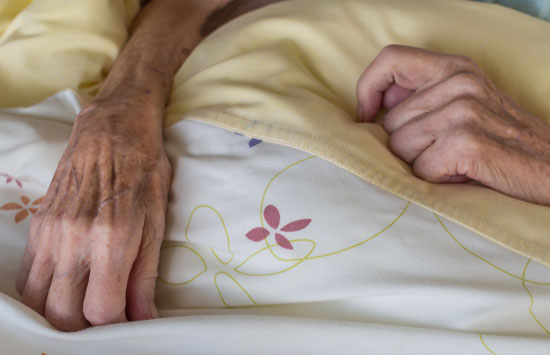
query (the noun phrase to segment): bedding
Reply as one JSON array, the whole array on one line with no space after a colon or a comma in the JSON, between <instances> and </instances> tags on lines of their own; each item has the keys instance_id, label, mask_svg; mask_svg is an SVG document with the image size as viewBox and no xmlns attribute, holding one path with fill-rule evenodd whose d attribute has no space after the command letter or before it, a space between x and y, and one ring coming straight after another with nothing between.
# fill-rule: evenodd
<instances>
[{"instance_id":1,"label":"bedding","mask_svg":"<svg viewBox=\"0 0 550 355\"><path fill-rule=\"evenodd\" d=\"M354 121L355 99L354 88L360 73L385 44L395 43L411 45L444 52L460 53L474 58L494 82L531 113L548 121L550 114L547 99L550 87L549 47L550 25L506 8L466 1L351 0L299 0L275 4L242 16L208 37L193 53L176 76L171 104L167 111L167 125L189 117L316 154L362 177L375 185L451 219L487 238L525 256L550 266L550 241L546 232L550 227L550 214L547 208L517 200L491 190L472 185L452 186L427 183L413 176L410 167L387 150L387 135L379 124L359 124ZM90 1L60 8L59 0L43 0L29 5L12 20L0 39L0 71L9 90L0 99L0 107L24 105L69 86L93 95L108 70L127 34L127 27L138 6L136 1Z\"/></svg>"},{"instance_id":2,"label":"bedding","mask_svg":"<svg viewBox=\"0 0 550 355\"><path fill-rule=\"evenodd\" d=\"M517 10L540 18L545 20L550 21L550 1L546 0L474 0L476 1L493 3L508 7L513 8Z\"/></svg>"},{"instance_id":3,"label":"bedding","mask_svg":"<svg viewBox=\"0 0 550 355\"><path fill-rule=\"evenodd\" d=\"M12 73L7 71L15 57L0 56L3 85L14 89L2 97L4 107L26 105L68 86L80 91L64 91L33 107L5 109L0 112L0 322L0 350L15 354L133 353L138 354L348 353L465 354L546 354L550 346L550 268L492 242L445 216L391 193L333 164L304 145L292 144L267 126L262 134L255 134L261 122L251 121L244 127L213 122L228 112L251 114L262 105L241 101L255 86L218 78L220 57L208 59L209 48L224 38L221 31L184 66L177 79L165 131L166 147L176 172L170 200L167 232L162 250L156 299L162 319L94 328L71 334L56 331L42 318L22 305L13 287L27 236L29 221L42 199L70 134L71 124L86 98L96 90L126 36L136 1L95 1L84 6L110 15L101 23L89 22L89 35L79 56L68 46L53 46L56 60L43 67L30 60L37 52L26 53ZM28 7L8 25L0 41L0 52L14 43L22 45L28 40L38 41L52 23L47 13L60 4L50 0ZM445 3L469 16L477 11L497 22L511 19L514 25L527 27L507 40L524 39L521 34L541 28L541 42L548 28L510 10L489 11L485 5ZM538 98L549 92L545 83L528 98L521 92L528 79L516 80L519 69L501 70L489 69L501 84L521 84L507 89L522 103L544 116L548 111ZM296 66L310 71L317 68L302 60L292 41L281 41L282 47L296 61L286 66L266 66L273 76L261 83L281 84L293 77L284 73ZM351 112L351 102L334 94L352 80L338 73L342 82L309 91L329 102L335 115ZM200 107L212 97L200 92L216 82L239 89L217 105ZM385 139L374 125L364 131L372 135L370 142L381 147ZM275 123L289 106L282 105L258 119L273 118ZM62 66L69 58L73 67L62 80L53 80ZM282 30L291 23L276 17L263 22ZM253 19L246 16L225 28L233 31ZM521 229L522 215L509 219L506 224ZM272 7L253 16L271 16L281 7ZM392 32L382 20L380 37L385 38ZM94 66L88 65L83 53L95 55ZM23 23L39 23L33 35ZM329 80L319 73L311 72L314 80ZM247 53L254 59L263 51L254 49ZM547 46L535 50L545 59ZM481 57L486 66L492 63L485 52ZM495 44L493 53L509 53ZM29 70L27 76L17 77L11 74ZM224 126L226 130L208 125L204 121ZM243 33L240 50L248 45ZM420 12L421 18L432 16L430 11ZM527 43L521 49L531 53L532 49ZM302 148L298 150L269 141ZM535 256L549 252L543 247ZM330 26L329 17L319 17ZM430 10L443 11L440 4ZM348 67L359 70L359 62Z\"/></svg>"},{"instance_id":4,"label":"bedding","mask_svg":"<svg viewBox=\"0 0 550 355\"><path fill-rule=\"evenodd\" d=\"M386 44L401 44L446 53L458 53L474 59L492 81L524 109L548 122L550 115L548 96L550 92L550 46L550 27L548 23L503 7L467 1L349 0L308 0L277 3L245 15L228 24L208 37L193 52L175 77L171 103L167 109L166 121L168 125L191 117L232 130L310 152L354 173L375 185L444 216L507 248L550 266L550 211L547 207L521 201L475 184L433 184L420 180L412 174L411 167L392 153L387 147L388 135L379 123L356 123L355 112L357 105L355 90L358 77Z\"/></svg>"},{"instance_id":5,"label":"bedding","mask_svg":"<svg viewBox=\"0 0 550 355\"><path fill-rule=\"evenodd\" d=\"M190 117L269 141L297 148L322 157L384 189L444 216L507 248L550 266L550 241L546 231L550 229L550 213L548 208L518 200L474 184L456 186L426 183L413 175L409 166L390 152L387 146L388 135L378 123L355 123L355 85L361 72L386 44L395 43L422 47L440 52L459 53L474 58L493 81L526 110L545 120L550 119L550 108L546 101L549 93L550 29L548 23L503 7L469 1L437 0L408 1L404 0L297 0L273 4L238 18L212 34L194 51L176 76L170 105L167 109L166 126ZM60 0L43 0L29 5L11 21L0 40L0 72L7 87L0 106L25 105L69 86L92 95L106 74L127 34L127 26L135 12L138 2L98 0L60 7Z\"/></svg>"},{"instance_id":6,"label":"bedding","mask_svg":"<svg viewBox=\"0 0 550 355\"><path fill-rule=\"evenodd\" d=\"M546 354L550 346L550 268L501 247L443 217L378 188L320 158L298 150L266 142L192 120L182 121L166 129L166 148L176 172L169 204L168 228L162 250L156 301L163 319L95 328L72 334L56 331L41 317L21 304L14 288L19 263L26 242L30 218L39 205L70 134L72 120L80 109L83 98L70 91L65 91L32 108L1 110L0 115L0 343L2 352L13 354L90 354L95 353L176 354L385 353L430 354L488 354Z\"/></svg>"}]
</instances>

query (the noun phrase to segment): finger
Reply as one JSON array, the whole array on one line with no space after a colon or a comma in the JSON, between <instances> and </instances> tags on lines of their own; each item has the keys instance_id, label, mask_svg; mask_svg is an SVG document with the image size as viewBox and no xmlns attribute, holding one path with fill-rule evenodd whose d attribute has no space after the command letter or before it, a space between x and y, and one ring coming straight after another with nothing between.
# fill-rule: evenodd
<instances>
[{"instance_id":1,"label":"finger","mask_svg":"<svg viewBox=\"0 0 550 355\"><path fill-rule=\"evenodd\" d=\"M388 146L393 153L411 165L417 158L421 154L434 143L438 138L437 134L441 133L434 130L422 130L419 126L427 126L426 122L429 118L422 116L410 122L399 130L392 134L389 139Z\"/></svg>"},{"instance_id":2,"label":"finger","mask_svg":"<svg viewBox=\"0 0 550 355\"><path fill-rule=\"evenodd\" d=\"M127 276L116 267L106 270L100 267L99 270L92 265L90 271L90 276L84 299L83 309L84 315L88 322L93 326L97 326L118 323L122 323L127 321L125 310L126 305L125 300Z\"/></svg>"},{"instance_id":3,"label":"finger","mask_svg":"<svg viewBox=\"0 0 550 355\"><path fill-rule=\"evenodd\" d=\"M44 316L45 314L45 306L54 268L50 258L40 255L34 260L22 293L22 302L26 305L40 314Z\"/></svg>"},{"instance_id":4,"label":"finger","mask_svg":"<svg viewBox=\"0 0 550 355\"><path fill-rule=\"evenodd\" d=\"M482 120L477 116L484 112L480 104L475 99L458 99L445 106L413 118L400 127L390 135L388 144L391 151L398 156L410 164L414 162L420 154L421 154L439 139L444 139L449 133L453 133L467 129L475 129Z\"/></svg>"},{"instance_id":5,"label":"finger","mask_svg":"<svg viewBox=\"0 0 550 355\"><path fill-rule=\"evenodd\" d=\"M132 265L137 256L142 235L144 216L136 216L133 209L126 208L134 204L134 196L130 194L120 194L116 199L112 199L106 203L102 207L91 232L94 242L90 262L90 273L83 306L85 318L94 326L126 322L127 318L125 313L127 284Z\"/></svg>"},{"instance_id":6,"label":"finger","mask_svg":"<svg viewBox=\"0 0 550 355\"><path fill-rule=\"evenodd\" d=\"M23 295L24 289L36 255L36 245L38 238L38 232L40 231L42 220L35 216L34 216L31 221L29 236L20 267L16 283L16 291L21 295Z\"/></svg>"},{"instance_id":7,"label":"finger","mask_svg":"<svg viewBox=\"0 0 550 355\"><path fill-rule=\"evenodd\" d=\"M58 328L65 331L75 331L87 328L89 324L85 318L83 312L83 303L88 277L88 265L84 263L67 263L66 266L60 265L55 270L47 299L45 315L48 321Z\"/></svg>"},{"instance_id":8,"label":"finger","mask_svg":"<svg viewBox=\"0 0 550 355\"><path fill-rule=\"evenodd\" d=\"M127 321L125 312L126 304L126 292L128 279L132 264L137 255L141 235L135 235L134 231L126 228L104 227L98 229L93 233L98 245L92 252L89 278L84 300L83 310L85 318L94 326L125 322ZM132 226L133 222L121 222L120 226Z\"/></svg>"},{"instance_id":9,"label":"finger","mask_svg":"<svg viewBox=\"0 0 550 355\"><path fill-rule=\"evenodd\" d=\"M385 109L389 110L396 106L405 100L413 94L414 90L405 89L394 83L383 93L383 104Z\"/></svg>"},{"instance_id":10,"label":"finger","mask_svg":"<svg viewBox=\"0 0 550 355\"><path fill-rule=\"evenodd\" d=\"M361 113L364 121L371 121L380 109L384 92L394 83L403 89L416 90L429 87L455 73L475 67L473 61L461 56L456 56L434 53L426 50L410 47L395 45L391 45L384 48L362 74L357 85L357 95Z\"/></svg>"},{"instance_id":11,"label":"finger","mask_svg":"<svg viewBox=\"0 0 550 355\"><path fill-rule=\"evenodd\" d=\"M19 271L18 276L16 283L16 291L22 296L24 292L24 289L28 279L33 263L36 253L34 252L34 248L32 248L27 245L22 260Z\"/></svg>"},{"instance_id":12,"label":"finger","mask_svg":"<svg viewBox=\"0 0 550 355\"><path fill-rule=\"evenodd\" d=\"M160 249L164 232L164 213L158 213L155 217L146 219L144 227L144 233L142 242L138 256L133 265L128 282L127 295L127 315L130 320L144 320L158 318L158 312L155 303L155 290L158 273L158 269Z\"/></svg>"},{"instance_id":13,"label":"finger","mask_svg":"<svg viewBox=\"0 0 550 355\"><path fill-rule=\"evenodd\" d=\"M469 97L473 97L481 101L486 101L489 95L488 90L484 83L484 80L472 72L461 72L451 76L443 81L424 90L418 91L391 109L384 118L384 127L388 133L392 133L397 130L413 118L430 112L436 109L443 107L460 98Z\"/></svg>"},{"instance_id":14,"label":"finger","mask_svg":"<svg viewBox=\"0 0 550 355\"><path fill-rule=\"evenodd\" d=\"M158 312L154 302L156 282L158 274L158 268L161 244L164 236L165 226L165 219L168 200L166 185L163 175L156 174L152 176L154 189L151 190L151 195L149 200L154 202L149 209L149 213L145 218L143 230L143 236L138 256L133 265L128 284L127 295L127 315L132 320L142 320L158 318Z\"/></svg>"},{"instance_id":15,"label":"finger","mask_svg":"<svg viewBox=\"0 0 550 355\"><path fill-rule=\"evenodd\" d=\"M491 141L480 136L466 131L462 131L445 138L436 140L432 145L420 154L413 164L413 171L415 175L424 180L436 183L445 183L466 181L470 179L479 181L487 186L491 186L490 182L495 178L483 173L486 169L483 168L486 164L484 160L484 155L491 146Z\"/></svg>"}]
</instances>

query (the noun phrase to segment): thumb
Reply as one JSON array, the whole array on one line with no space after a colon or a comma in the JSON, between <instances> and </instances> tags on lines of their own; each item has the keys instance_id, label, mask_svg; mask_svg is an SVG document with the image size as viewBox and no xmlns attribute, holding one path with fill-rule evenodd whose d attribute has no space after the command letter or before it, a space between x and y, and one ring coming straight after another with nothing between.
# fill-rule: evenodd
<instances>
[{"instance_id":1,"label":"thumb","mask_svg":"<svg viewBox=\"0 0 550 355\"><path fill-rule=\"evenodd\" d=\"M462 57L435 53L422 49L397 45L391 45L385 47L370 65L365 69L358 82L357 87L358 111L359 121L371 121L382 107L391 108L408 97L416 90L432 86L456 72L463 71L468 64Z\"/></svg>"}]
</instances>

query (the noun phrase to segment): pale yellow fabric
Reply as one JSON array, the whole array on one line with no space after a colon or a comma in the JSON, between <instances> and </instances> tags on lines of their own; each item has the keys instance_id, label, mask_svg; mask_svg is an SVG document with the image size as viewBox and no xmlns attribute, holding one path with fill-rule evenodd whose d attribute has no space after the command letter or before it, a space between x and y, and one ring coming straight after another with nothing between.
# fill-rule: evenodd
<instances>
[{"instance_id":1,"label":"pale yellow fabric","mask_svg":"<svg viewBox=\"0 0 550 355\"><path fill-rule=\"evenodd\" d=\"M387 147L387 135L379 124L359 124L354 121L356 104L355 87L360 74L384 45L395 43L421 47L436 51L461 54L474 58L494 81L527 110L546 119L550 119L550 24L501 7L464 1L420 0L299 0L273 5L242 17L222 28L210 37L193 53L177 76L167 119L169 125L185 118L194 118L256 137L305 150L329 160L382 188L445 216L508 248L550 266L550 209L511 198L487 188L469 185L439 185L427 183L414 177L409 166L392 154Z\"/></svg>"},{"instance_id":2,"label":"pale yellow fabric","mask_svg":"<svg viewBox=\"0 0 550 355\"><path fill-rule=\"evenodd\" d=\"M15 17L28 6L31 2L31 0L20 0L16 1L10 0L2 0L0 3L0 35L2 35L5 30Z\"/></svg>"},{"instance_id":3,"label":"pale yellow fabric","mask_svg":"<svg viewBox=\"0 0 550 355\"><path fill-rule=\"evenodd\" d=\"M272 5L241 17L220 29L199 46L177 75L171 103L167 111L167 125L186 118L197 119L271 141L309 151L353 172L380 187L443 215L510 249L550 266L550 209L510 198L486 188L468 185L437 185L424 182L414 177L409 166L394 156L387 148L387 135L379 124L359 124L354 121L356 103L355 86L360 74L385 44L398 43L473 57L495 82L526 109L542 118L550 120L550 24L501 7L458 0L296 0ZM0 0L0 10L9 9L0 14L0 107L30 105L63 88L73 88L93 94L110 67L127 35L127 27L137 8L137 1L109 0L36 0L29 5L11 6L11 0Z\"/></svg>"},{"instance_id":4,"label":"pale yellow fabric","mask_svg":"<svg viewBox=\"0 0 550 355\"><path fill-rule=\"evenodd\" d=\"M94 94L103 80L127 37L129 24L139 8L139 0L0 0L0 107L29 106L65 88L73 88L89 94Z\"/></svg>"}]
</instances>

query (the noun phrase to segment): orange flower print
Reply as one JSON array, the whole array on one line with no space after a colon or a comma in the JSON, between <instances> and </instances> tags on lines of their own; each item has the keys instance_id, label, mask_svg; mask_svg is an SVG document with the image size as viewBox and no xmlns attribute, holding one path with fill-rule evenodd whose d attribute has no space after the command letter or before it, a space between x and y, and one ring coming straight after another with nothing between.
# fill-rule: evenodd
<instances>
[{"instance_id":1,"label":"orange flower print","mask_svg":"<svg viewBox=\"0 0 550 355\"><path fill-rule=\"evenodd\" d=\"M29 216L29 212L35 214L38 209L38 205L40 205L44 198L44 197L39 198L34 201L29 205L30 201L29 197L22 195L21 200L22 204L17 203L13 202L7 203L0 207L0 210L9 211L16 210L20 211L14 216L15 223L19 223Z\"/></svg>"}]
</instances>

